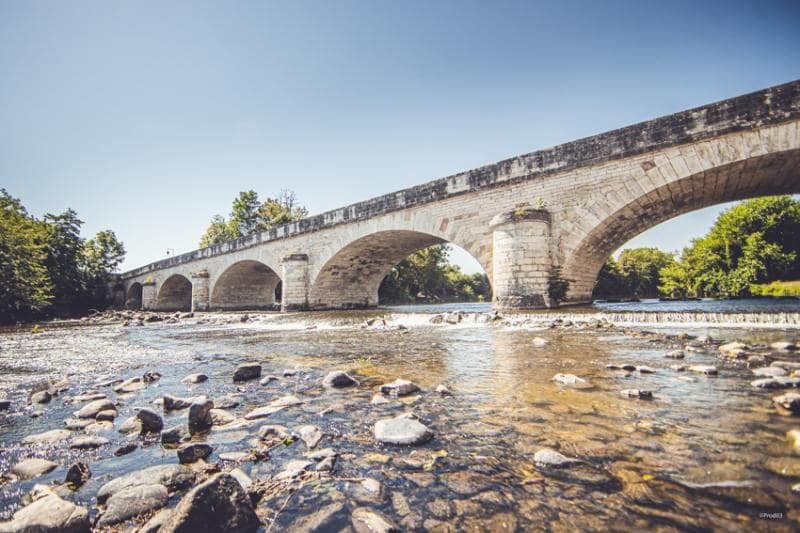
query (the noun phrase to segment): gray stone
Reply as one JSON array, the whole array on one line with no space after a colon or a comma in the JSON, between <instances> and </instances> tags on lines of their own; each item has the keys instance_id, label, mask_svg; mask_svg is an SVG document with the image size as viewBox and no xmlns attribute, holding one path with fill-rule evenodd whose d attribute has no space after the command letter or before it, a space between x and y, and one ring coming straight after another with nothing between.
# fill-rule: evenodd
<instances>
[{"instance_id":1,"label":"gray stone","mask_svg":"<svg viewBox=\"0 0 800 533\"><path fill-rule=\"evenodd\" d=\"M213 401L203 396L194 401L189 408L188 421L189 430L192 435L205 432L209 430L213 424L213 420L210 412L214 407Z\"/></svg>"},{"instance_id":2,"label":"gray stone","mask_svg":"<svg viewBox=\"0 0 800 533\"><path fill-rule=\"evenodd\" d=\"M781 376L777 377L763 378L751 382L751 386L755 388L777 389L782 388L793 388L800 387L800 377Z\"/></svg>"},{"instance_id":3,"label":"gray stone","mask_svg":"<svg viewBox=\"0 0 800 533\"><path fill-rule=\"evenodd\" d=\"M82 450L91 449L95 449L103 446L109 444L109 439L102 437L88 435L90 436L83 436L74 438L71 442L69 446L70 449L77 449Z\"/></svg>"},{"instance_id":4,"label":"gray stone","mask_svg":"<svg viewBox=\"0 0 800 533\"><path fill-rule=\"evenodd\" d=\"M52 461L40 458L28 458L17 463L12 469L12 473L21 479L28 480L46 474L58 467L58 464Z\"/></svg>"},{"instance_id":5,"label":"gray stone","mask_svg":"<svg viewBox=\"0 0 800 533\"><path fill-rule=\"evenodd\" d=\"M95 420L100 421L112 421L116 418L117 414L117 410L111 410L107 410L101 411L95 416Z\"/></svg>"},{"instance_id":6,"label":"gray stone","mask_svg":"<svg viewBox=\"0 0 800 533\"><path fill-rule=\"evenodd\" d=\"M312 449L316 447L320 440L323 438L324 434L318 427L311 425L305 425L298 428L297 431L300 437L306 445L308 449Z\"/></svg>"},{"instance_id":7,"label":"gray stone","mask_svg":"<svg viewBox=\"0 0 800 533\"><path fill-rule=\"evenodd\" d=\"M140 377L135 377L127 379L120 384L113 387L112 388L115 392L123 394L128 394L138 392L145 389L147 386Z\"/></svg>"},{"instance_id":8,"label":"gray stone","mask_svg":"<svg viewBox=\"0 0 800 533\"><path fill-rule=\"evenodd\" d=\"M770 366L768 367L761 367L752 369L752 373L756 376L761 377L777 377L786 375L786 370L780 367L776 366Z\"/></svg>"},{"instance_id":9,"label":"gray stone","mask_svg":"<svg viewBox=\"0 0 800 533\"><path fill-rule=\"evenodd\" d=\"M262 366L257 363L246 363L238 366L235 370L233 376L233 382L240 382L247 381L259 378L261 376Z\"/></svg>"},{"instance_id":10,"label":"gray stone","mask_svg":"<svg viewBox=\"0 0 800 533\"><path fill-rule=\"evenodd\" d=\"M115 405L110 399L98 399L87 404L73 414L79 418L95 418L99 412L107 410L116 409Z\"/></svg>"},{"instance_id":11,"label":"gray stone","mask_svg":"<svg viewBox=\"0 0 800 533\"><path fill-rule=\"evenodd\" d=\"M230 395L226 395L214 399L215 409L232 409L240 405L241 401L239 396Z\"/></svg>"},{"instance_id":12,"label":"gray stone","mask_svg":"<svg viewBox=\"0 0 800 533\"><path fill-rule=\"evenodd\" d=\"M682 350L674 350L665 354L665 357L675 359L682 359L686 356Z\"/></svg>"},{"instance_id":13,"label":"gray stone","mask_svg":"<svg viewBox=\"0 0 800 533\"><path fill-rule=\"evenodd\" d=\"M138 444L134 443L128 443L121 446L115 450L114 455L119 457L125 455L130 454L138 448Z\"/></svg>"},{"instance_id":14,"label":"gray stone","mask_svg":"<svg viewBox=\"0 0 800 533\"><path fill-rule=\"evenodd\" d=\"M627 389L621 391L621 395L626 398L651 399L654 397L652 391L639 389Z\"/></svg>"},{"instance_id":15,"label":"gray stone","mask_svg":"<svg viewBox=\"0 0 800 533\"><path fill-rule=\"evenodd\" d=\"M46 390L42 390L44 391L40 391L33 393L30 397L30 402L33 404L44 404L48 403L52 400L52 396L50 392Z\"/></svg>"},{"instance_id":16,"label":"gray stone","mask_svg":"<svg viewBox=\"0 0 800 533\"><path fill-rule=\"evenodd\" d=\"M26 506L16 512L9 522L0 522L0 533L89 533L91 526L88 511L84 508L62 499L49 489L45 488L42 495Z\"/></svg>"},{"instance_id":17,"label":"gray stone","mask_svg":"<svg viewBox=\"0 0 800 533\"><path fill-rule=\"evenodd\" d=\"M436 392L442 396L447 396L452 395L452 392L445 385L441 384L436 387L435 392Z\"/></svg>"},{"instance_id":18,"label":"gray stone","mask_svg":"<svg viewBox=\"0 0 800 533\"><path fill-rule=\"evenodd\" d=\"M213 425L218 426L229 424L237 420L235 416L231 414L224 410L215 408L210 411L211 416Z\"/></svg>"},{"instance_id":19,"label":"gray stone","mask_svg":"<svg viewBox=\"0 0 800 533\"><path fill-rule=\"evenodd\" d=\"M534 463L538 466L549 468L558 468L568 466L580 461L565 456L559 452L548 448L538 450L534 455Z\"/></svg>"},{"instance_id":20,"label":"gray stone","mask_svg":"<svg viewBox=\"0 0 800 533\"><path fill-rule=\"evenodd\" d=\"M186 398L178 397L171 395L164 395L162 404L165 411L180 410L190 407L192 403L197 399L195 398Z\"/></svg>"},{"instance_id":21,"label":"gray stone","mask_svg":"<svg viewBox=\"0 0 800 533\"><path fill-rule=\"evenodd\" d=\"M167 508L168 509L163 509L157 512L140 528L135 533L158 533L169 518L171 516L172 510Z\"/></svg>"},{"instance_id":22,"label":"gray stone","mask_svg":"<svg viewBox=\"0 0 800 533\"><path fill-rule=\"evenodd\" d=\"M187 424L181 424L167 429L161 432L161 442L164 444L174 444L183 440L189 436L189 429Z\"/></svg>"},{"instance_id":23,"label":"gray stone","mask_svg":"<svg viewBox=\"0 0 800 533\"><path fill-rule=\"evenodd\" d=\"M21 442L23 444L52 444L66 440L72 435L72 432L66 429L53 429L45 432L24 437Z\"/></svg>"},{"instance_id":24,"label":"gray stone","mask_svg":"<svg viewBox=\"0 0 800 533\"><path fill-rule=\"evenodd\" d=\"M137 416L127 418L118 428L118 432L127 435L135 433L142 433L142 426L141 422Z\"/></svg>"},{"instance_id":25,"label":"gray stone","mask_svg":"<svg viewBox=\"0 0 800 533\"><path fill-rule=\"evenodd\" d=\"M260 526L260 521L256 515L249 497L236 479L228 474L218 474L193 489L182 498L162 527L159 533L201 533L205 532L250 533L255 532Z\"/></svg>"},{"instance_id":26,"label":"gray stone","mask_svg":"<svg viewBox=\"0 0 800 533\"><path fill-rule=\"evenodd\" d=\"M797 345L795 343L787 341L778 341L773 343L769 346L774 350L781 351L793 351L797 349Z\"/></svg>"},{"instance_id":27,"label":"gray stone","mask_svg":"<svg viewBox=\"0 0 800 533\"><path fill-rule=\"evenodd\" d=\"M324 387L335 388L348 387L358 385L358 382L348 374L342 371L332 371L325 376L322 383Z\"/></svg>"},{"instance_id":28,"label":"gray stone","mask_svg":"<svg viewBox=\"0 0 800 533\"><path fill-rule=\"evenodd\" d=\"M170 491L174 491L188 487L195 481L196 474L186 466L175 464L168 464L150 467L111 480L100 488L96 496L98 502L103 503L114 494L126 488L142 485L162 484Z\"/></svg>"},{"instance_id":29,"label":"gray stone","mask_svg":"<svg viewBox=\"0 0 800 533\"><path fill-rule=\"evenodd\" d=\"M4 399L0 399L0 411L6 411L11 409L12 403L10 400Z\"/></svg>"},{"instance_id":30,"label":"gray stone","mask_svg":"<svg viewBox=\"0 0 800 533\"><path fill-rule=\"evenodd\" d=\"M689 371L701 374L710 375L717 375L718 371L716 367L711 365L692 365L688 367Z\"/></svg>"},{"instance_id":31,"label":"gray stone","mask_svg":"<svg viewBox=\"0 0 800 533\"><path fill-rule=\"evenodd\" d=\"M265 377L260 380L260 385L267 385L274 381L275 381L279 380L278 376L270 375Z\"/></svg>"},{"instance_id":32,"label":"gray stone","mask_svg":"<svg viewBox=\"0 0 800 533\"><path fill-rule=\"evenodd\" d=\"M793 392L789 392L779 396L773 397L773 401L780 414L789 415L800 415L800 393Z\"/></svg>"},{"instance_id":33,"label":"gray stone","mask_svg":"<svg viewBox=\"0 0 800 533\"><path fill-rule=\"evenodd\" d=\"M98 526L108 526L120 523L134 517L147 513L165 506L168 501L168 491L166 487L160 484L132 486L119 491L110 496L106 502L106 509L100 517L97 523Z\"/></svg>"},{"instance_id":34,"label":"gray stone","mask_svg":"<svg viewBox=\"0 0 800 533\"><path fill-rule=\"evenodd\" d=\"M433 438L433 432L423 424L416 420L412 419L405 415L402 415L394 418L379 420L374 427L374 436L377 441L384 444L399 445L416 445L425 443Z\"/></svg>"},{"instance_id":35,"label":"gray stone","mask_svg":"<svg viewBox=\"0 0 800 533\"><path fill-rule=\"evenodd\" d=\"M185 376L181 381L181 383L188 384L198 384L204 382L208 380L208 376L204 374L200 373L196 373Z\"/></svg>"},{"instance_id":36,"label":"gray stone","mask_svg":"<svg viewBox=\"0 0 800 533\"><path fill-rule=\"evenodd\" d=\"M190 443L180 447L177 452L178 458L180 463L185 464L193 463L206 458L213 453L213 447L204 443Z\"/></svg>"},{"instance_id":37,"label":"gray stone","mask_svg":"<svg viewBox=\"0 0 800 533\"><path fill-rule=\"evenodd\" d=\"M417 385L410 381L402 379L397 379L394 381L380 386L379 391L383 394L395 396L404 396L419 391L419 387Z\"/></svg>"}]
</instances>

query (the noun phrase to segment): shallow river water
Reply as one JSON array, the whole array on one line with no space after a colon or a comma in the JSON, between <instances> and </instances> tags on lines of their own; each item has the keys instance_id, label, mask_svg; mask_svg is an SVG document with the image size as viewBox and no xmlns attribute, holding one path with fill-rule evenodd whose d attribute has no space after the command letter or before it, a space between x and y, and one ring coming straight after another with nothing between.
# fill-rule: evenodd
<instances>
[{"instance_id":1,"label":"shallow river water","mask_svg":"<svg viewBox=\"0 0 800 533\"><path fill-rule=\"evenodd\" d=\"M215 448L208 460L226 470L236 465L255 480L268 478L308 451L302 440L274 448L268 460L233 463L218 460L219 453L257 449L257 428L266 423L291 428L312 424L325 433L317 448L333 448L339 454L332 476L299 483L290 491L267 494L256 509L264 525L274 531L297 528L307 516L335 501L345 505L330 522L332 530L349 527L351 509L365 506L378 511L405 530L471 531L684 529L699 530L798 530L800 497L791 487L800 481L800 457L785 435L800 425L798 418L776 414L771 398L786 391L754 389L752 367L768 366L772 360L800 361L794 353L769 349L769 342L800 339L797 303L788 306L766 315L757 310L743 322L727 310L667 309L657 318L635 307L518 315L490 321L482 304L340 313L270 314L214 314L136 327L115 324L44 328L40 333L10 332L0 335L0 388L13 403L10 413L0 413L0 520L9 518L34 483L63 483L66 468L77 459L89 462L93 478L65 497L99 513L95 498L98 488L113 477L151 465L177 462L175 451L154 440L124 437L115 429L139 407L149 407L166 393L184 397L236 395L241 404L227 410L236 417L289 393L304 402L249 424L215 428L203 439ZM95 450L76 452L60 441L49 445L20 445L25 436L61 427L80 405L69 402L72 396L95 389L117 402L116 426L99 432L112 442ZM411 411L435 433L431 442L410 448L378 445L371 430L376 421ZM748 342L762 359L726 361L718 357L717 343L705 343L682 360L666 359L665 354L690 342L679 333ZM45 379L68 380L68 386L33 418L27 400L32 383ZM15 463L32 455L59 462L59 468L34 480L18 481L8 474ZM138 393L118 395L98 382L141 375L154 370L163 376ZM378 385L402 377L418 384L422 392L372 405ZM231 376L238 363L261 362L264 374L279 377L265 386L256 380L234 385ZM534 464L534 453L547 447L578 461L560 469ZM319 384L330 370L345 370L361 382L356 388L326 389ZM670 368L674 365L716 365L719 375L707 375ZM437 312L465 310L458 323L430 323ZM551 381L556 373L577 375L587 382L576 387ZM166 428L186 421L186 410L163 413ZM622 397L625 389L652 390L652 401ZM198 371L210 377L204 384L184 385L180 379ZM113 451L130 440L140 445L133 453L116 458ZM608 369L608 364L652 367L654 373ZM442 383L453 393L442 396L434 391ZM379 491L363 479L379 481Z\"/></svg>"}]
</instances>

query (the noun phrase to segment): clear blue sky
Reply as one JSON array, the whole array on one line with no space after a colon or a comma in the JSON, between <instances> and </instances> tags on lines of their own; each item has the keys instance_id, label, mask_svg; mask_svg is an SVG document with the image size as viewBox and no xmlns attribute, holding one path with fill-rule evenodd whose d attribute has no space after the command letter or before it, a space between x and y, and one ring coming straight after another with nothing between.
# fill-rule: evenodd
<instances>
[{"instance_id":1,"label":"clear blue sky","mask_svg":"<svg viewBox=\"0 0 800 533\"><path fill-rule=\"evenodd\" d=\"M159 259L169 247L180 253L194 249L212 214L226 214L237 191L253 188L264 197L288 187L315 213L505 158L788 81L800 77L800 1L613 2L337 1L236 2L52 1L0 1L0 183L38 215L73 207L85 221L85 235L107 227L115 230L129 249L125 269ZM719 209L690 214L641 236L634 242L678 249L707 229Z\"/></svg>"}]
</instances>

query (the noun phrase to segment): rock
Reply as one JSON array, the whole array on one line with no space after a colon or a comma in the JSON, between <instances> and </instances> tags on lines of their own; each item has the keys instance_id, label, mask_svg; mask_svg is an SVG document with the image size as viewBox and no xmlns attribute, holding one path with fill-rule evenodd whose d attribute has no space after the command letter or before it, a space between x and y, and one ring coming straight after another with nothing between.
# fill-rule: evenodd
<instances>
[{"instance_id":1,"label":"rock","mask_svg":"<svg viewBox=\"0 0 800 533\"><path fill-rule=\"evenodd\" d=\"M632 398L645 399L649 400L653 398L653 392L648 390L634 389L627 389L621 391L621 396L628 398Z\"/></svg>"},{"instance_id":2,"label":"rock","mask_svg":"<svg viewBox=\"0 0 800 533\"><path fill-rule=\"evenodd\" d=\"M181 381L181 383L188 384L198 384L204 382L208 380L208 376L204 374L200 373L196 373L185 376Z\"/></svg>"},{"instance_id":3,"label":"rock","mask_svg":"<svg viewBox=\"0 0 800 533\"><path fill-rule=\"evenodd\" d=\"M230 533L248 533L255 532L261 524L253 509L250 499L237 480L229 474L218 474L193 489L181 499L159 533L184 533L224 531Z\"/></svg>"},{"instance_id":4,"label":"rock","mask_svg":"<svg viewBox=\"0 0 800 533\"><path fill-rule=\"evenodd\" d=\"M181 424L167 429L161 432L161 440L162 444L174 444L180 442L189 436L189 429L187 424Z\"/></svg>"},{"instance_id":5,"label":"rock","mask_svg":"<svg viewBox=\"0 0 800 533\"><path fill-rule=\"evenodd\" d=\"M142 434L151 433L159 433L163 428L164 424L160 415L150 409L142 408L137 412L136 416L141 425L140 431Z\"/></svg>"},{"instance_id":6,"label":"rock","mask_svg":"<svg viewBox=\"0 0 800 533\"><path fill-rule=\"evenodd\" d=\"M109 444L109 439L102 437L88 435L90 436L83 436L74 438L68 447L71 449L77 449L82 450L91 449L95 449L103 446Z\"/></svg>"},{"instance_id":7,"label":"rock","mask_svg":"<svg viewBox=\"0 0 800 533\"><path fill-rule=\"evenodd\" d=\"M325 434L317 427L312 425L305 425L298 428L297 431L300 437L306 445L308 449L314 449Z\"/></svg>"},{"instance_id":8,"label":"rock","mask_svg":"<svg viewBox=\"0 0 800 533\"><path fill-rule=\"evenodd\" d=\"M5 411L10 410L12 404L10 400L4 399L0 399L0 411Z\"/></svg>"},{"instance_id":9,"label":"rock","mask_svg":"<svg viewBox=\"0 0 800 533\"><path fill-rule=\"evenodd\" d=\"M100 517L97 523L98 526L110 526L163 507L168 503L168 492L166 487L160 484L150 484L148 485L139 485L120 490L108 498L105 511Z\"/></svg>"},{"instance_id":10,"label":"rock","mask_svg":"<svg viewBox=\"0 0 800 533\"><path fill-rule=\"evenodd\" d=\"M800 377L779 376L777 377L763 378L751 382L751 386L755 388L765 388L769 389L786 388L793 388L800 387Z\"/></svg>"},{"instance_id":11,"label":"rock","mask_svg":"<svg viewBox=\"0 0 800 533\"><path fill-rule=\"evenodd\" d=\"M136 415L128 418L122 423L118 429L118 432L122 434L127 435L135 433L141 433L142 429L141 422Z\"/></svg>"},{"instance_id":12,"label":"rock","mask_svg":"<svg viewBox=\"0 0 800 533\"><path fill-rule=\"evenodd\" d=\"M628 372L632 372L636 370L637 368L635 365L631 364L623 364L619 366L620 369Z\"/></svg>"},{"instance_id":13,"label":"rock","mask_svg":"<svg viewBox=\"0 0 800 533\"><path fill-rule=\"evenodd\" d=\"M24 437L21 442L23 444L53 444L67 439L72 436L72 432L66 429L53 429L45 432Z\"/></svg>"},{"instance_id":14,"label":"rock","mask_svg":"<svg viewBox=\"0 0 800 533\"><path fill-rule=\"evenodd\" d=\"M442 314L437 314L430 318L429 322L432 324L440 324L444 322L444 315Z\"/></svg>"},{"instance_id":15,"label":"rock","mask_svg":"<svg viewBox=\"0 0 800 533\"><path fill-rule=\"evenodd\" d=\"M774 350L781 351L793 351L797 349L796 344L791 342L785 341L780 341L774 342L769 346Z\"/></svg>"},{"instance_id":16,"label":"rock","mask_svg":"<svg viewBox=\"0 0 800 533\"><path fill-rule=\"evenodd\" d=\"M689 371L702 374L709 375L717 375L718 371L716 367L711 365L692 365L688 367Z\"/></svg>"},{"instance_id":17,"label":"rock","mask_svg":"<svg viewBox=\"0 0 800 533\"><path fill-rule=\"evenodd\" d=\"M17 511L9 522L0 522L0 531L5 532L34 533L89 533L91 526L88 511L84 508L62 499L49 489L44 489L44 494L28 505Z\"/></svg>"},{"instance_id":18,"label":"rock","mask_svg":"<svg viewBox=\"0 0 800 533\"><path fill-rule=\"evenodd\" d=\"M675 359L683 359L685 356L683 350L674 350L665 354L665 357Z\"/></svg>"},{"instance_id":19,"label":"rock","mask_svg":"<svg viewBox=\"0 0 800 533\"><path fill-rule=\"evenodd\" d=\"M297 371L292 369L285 369L284 371L283 369L282 376L285 377L292 377L296 375L297 373Z\"/></svg>"},{"instance_id":20,"label":"rock","mask_svg":"<svg viewBox=\"0 0 800 533\"><path fill-rule=\"evenodd\" d=\"M334 388L348 387L358 385L357 381L345 372L341 371L331 371L324 378L322 383L323 387Z\"/></svg>"},{"instance_id":21,"label":"rock","mask_svg":"<svg viewBox=\"0 0 800 533\"><path fill-rule=\"evenodd\" d=\"M278 425L264 425L259 428L258 433L260 439L265 440L274 437L284 440L288 438L292 438L292 433L288 431L286 427Z\"/></svg>"},{"instance_id":22,"label":"rock","mask_svg":"<svg viewBox=\"0 0 800 533\"><path fill-rule=\"evenodd\" d=\"M105 410L100 412L95 416L95 420L100 421L109 421L113 422L117 415L117 410Z\"/></svg>"},{"instance_id":23,"label":"rock","mask_svg":"<svg viewBox=\"0 0 800 533\"><path fill-rule=\"evenodd\" d=\"M136 530L136 533L158 533L172 514L172 509L162 509L150 518L140 529Z\"/></svg>"},{"instance_id":24,"label":"rock","mask_svg":"<svg viewBox=\"0 0 800 533\"><path fill-rule=\"evenodd\" d=\"M114 455L119 457L120 456L126 455L135 451L139 446L135 443L128 443L121 446L115 450Z\"/></svg>"},{"instance_id":25,"label":"rock","mask_svg":"<svg viewBox=\"0 0 800 533\"><path fill-rule=\"evenodd\" d=\"M142 377L143 382L148 383L154 382L160 379L162 376L159 372L153 371L149 371L144 373Z\"/></svg>"},{"instance_id":26,"label":"rock","mask_svg":"<svg viewBox=\"0 0 800 533\"><path fill-rule=\"evenodd\" d=\"M228 424L234 422L236 419L236 417L224 410L215 408L210 411L211 416L213 425L220 426Z\"/></svg>"},{"instance_id":27,"label":"rock","mask_svg":"<svg viewBox=\"0 0 800 533\"><path fill-rule=\"evenodd\" d=\"M769 366L777 367L781 368L787 371L800 370L800 362L784 361L773 361Z\"/></svg>"},{"instance_id":28,"label":"rock","mask_svg":"<svg viewBox=\"0 0 800 533\"><path fill-rule=\"evenodd\" d=\"M462 313L445 313L443 319L445 323L454 325L460 323L462 320Z\"/></svg>"},{"instance_id":29,"label":"rock","mask_svg":"<svg viewBox=\"0 0 800 533\"><path fill-rule=\"evenodd\" d=\"M241 402L239 396L229 395L225 395L220 397L213 400L215 405L215 409L231 409L239 406Z\"/></svg>"},{"instance_id":30,"label":"rock","mask_svg":"<svg viewBox=\"0 0 800 533\"><path fill-rule=\"evenodd\" d=\"M88 463L78 462L72 465L68 470L66 475L65 482L74 490L82 486L92 476Z\"/></svg>"},{"instance_id":31,"label":"rock","mask_svg":"<svg viewBox=\"0 0 800 533\"><path fill-rule=\"evenodd\" d=\"M452 393L445 385L441 384L436 387L435 392L436 392L442 396L447 396L452 395Z\"/></svg>"},{"instance_id":32,"label":"rock","mask_svg":"<svg viewBox=\"0 0 800 533\"><path fill-rule=\"evenodd\" d=\"M370 403L373 405L383 405L393 403L381 394L375 394L372 398Z\"/></svg>"},{"instance_id":33,"label":"rock","mask_svg":"<svg viewBox=\"0 0 800 533\"><path fill-rule=\"evenodd\" d=\"M213 451L213 447L204 443L191 443L183 446L178 449L177 453L180 464L187 464L196 462L201 459L206 459Z\"/></svg>"},{"instance_id":34,"label":"rock","mask_svg":"<svg viewBox=\"0 0 800 533\"><path fill-rule=\"evenodd\" d=\"M316 510L310 515L303 516L293 522L286 530L299 533L321 533L337 531L345 531L349 525L349 519L344 504L340 502L335 502L324 506Z\"/></svg>"},{"instance_id":35,"label":"rock","mask_svg":"<svg viewBox=\"0 0 800 533\"><path fill-rule=\"evenodd\" d=\"M637 369L638 370L640 374L649 374L656 373L656 370L650 367L646 366L638 366Z\"/></svg>"},{"instance_id":36,"label":"rock","mask_svg":"<svg viewBox=\"0 0 800 533\"><path fill-rule=\"evenodd\" d=\"M572 374L565 374L559 373L554 376L550 380L559 383L563 385L572 386L582 387L591 386L585 379L579 377Z\"/></svg>"},{"instance_id":37,"label":"rock","mask_svg":"<svg viewBox=\"0 0 800 533\"><path fill-rule=\"evenodd\" d=\"M299 405L303 403L303 402L294 396L288 395L272 401L270 404L255 409L246 414L244 418L250 420L266 417L271 415L288 407Z\"/></svg>"},{"instance_id":38,"label":"rock","mask_svg":"<svg viewBox=\"0 0 800 533\"><path fill-rule=\"evenodd\" d=\"M800 429L792 429L787 432L786 436L789 441L792 445L795 450L800 450Z\"/></svg>"},{"instance_id":39,"label":"rock","mask_svg":"<svg viewBox=\"0 0 800 533\"><path fill-rule=\"evenodd\" d=\"M251 454L244 452L226 452L224 453L220 453L218 456L221 461L234 462L242 462L252 458Z\"/></svg>"},{"instance_id":40,"label":"rock","mask_svg":"<svg viewBox=\"0 0 800 533\"><path fill-rule=\"evenodd\" d=\"M425 443L432 439L433 435L432 431L423 424L416 420L412 419L405 415L402 415L394 418L379 420L374 427L374 435L376 440L382 444L399 445L416 445Z\"/></svg>"},{"instance_id":41,"label":"rock","mask_svg":"<svg viewBox=\"0 0 800 533\"><path fill-rule=\"evenodd\" d=\"M366 507L360 507L353 510L351 517L352 524L357 533L393 533L401 531L396 524L395 524L382 514Z\"/></svg>"},{"instance_id":42,"label":"rock","mask_svg":"<svg viewBox=\"0 0 800 533\"><path fill-rule=\"evenodd\" d=\"M113 428L113 423L108 421L95 421L88 425L84 428L84 432L88 434L94 434L111 431Z\"/></svg>"},{"instance_id":43,"label":"rock","mask_svg":"<svg viewBox=\"0 0 800 533\"><path fill-rule=\"evenodd\" d=\"M99 412L107 410L116 410L115 404L110 399L98 399L87 404L73 414L79 418L95 418Z\"/></svg>"},{"instance_id":44,"label":"rock","mask_svg":"<svg viewBox=\"0 0 800 533\"><path fill-rule=\"evenodd\" d=\"M311 461L301 460L292 460L285 464L283 470L274 476L273 480L287 480L292 479L309 469L312 465Z\"/></svg>"},{"instance_id":45,"label":"rock","mask_svg":"<svg viewBox=\"0 0 800 533\"><path fill-rule=\"evenodd\" d=\"M257 363L246 363L238 366L235 370L233 376L233 382L241 382L259 378L262 372L262 366Z\"/></svg>"},{"instance_id":46,"label":"rock","mask_svg":"<svg viewBox=\"0 0 800 533\"><path fill-rule=\"evenodd\" d=\"M214 402L203 395L194 401L189 408L188 421L189 431L192 435L205 432L209 430L213 424L213 420L210 412L214 407Z\"/></svg>"},{"instance_id":47,"label":"rock","mask_svg":"<svg viewBox=\"0 0 800 533\"><path fill-rule=\"evenodd\" d=\"M188 487L195 481L196 474L187 467L176 464L168 464L150 467L121 476L110 481L100 488L96 496L98 502L102 504L115 493L133 486L160 484L165 486L170 492Z\"/></svg>"},{"instance_id":48,"label":"rock","mask_svg":"<svg viewBox=\"0 0 800 533\"><path fill-rule=\"evenodd\" d=\"M760 377L771 377L786 376L786 371L782 368L775 366L770 366L768 367L763 367L755 368L751 370L754 375Z\"/></svg>"},{"instance_id":49,"label":"rock","mask_svg":"<svg viewBox=\"0 0 800 533\"><path fill-rule=\"evenodd\" d=\"M680 364L682 365L671 365L670 368L675 371L680 372L686 371L688 366Z\"/></svg>"},{"instance_id":50,"label":"rock","mask_svg":"<svg viewBox=\"0 0 800 533\"><path fill-rule=\"evenodd\" d=\"M41 476L50 472L59 466L57 463L47 460L39 458L28 458L17 463L12 469L12 473L20 479L26 480Z\"/></svg>"},{"instance_id":51,"label":"rock","mask_svg":"<svg viewBox=\"0 0 800 533\"><path fill-rule=\"evenodd\" d=\"M773 397L773 402L776 406L778 413L785 415L800 415L800 393L793 392L789 392L779 396Z\"/></svg>"},{"instance_id":52,"label":"rock","mask_svg":"<svg viewBox=\"0 0 800 533\"><path fill-rule=\"evenodd\" d=\"M379 391L383 394L395 396L403 396L411 394L420 390L416 384L407 380L397 379L394 381L380 386Z\"/></svg>"},{"instance_id":53,"label":"rock","mask_svg":"<svg viewBox=\"0 0 800 533\"><path fill-rule=\"evenodd\" d=\"M550 343L546 339L539 337L534 337L531 342L533 346L537 347L541 347L545 346Z\"/></svg>"},{"instance_id":54,"label":"rock","mask_svg":"<svg viewBox=\"0 0 800 533\"><path fill-rule=\"evenodd\" d=\"M188 408L198 398L186 398L178 397L171 395L163 395L163 409L166 411L180 410Z\"/></svg>"},{"instance_id":55,"label":"rock","mask_svg":"<svg viewBox=\"0 0 800 533\"><path fill-rule=\"evenodd\" d=\"M273 381L276 381L280 379L278 377L273 375L269 375L261 379L259 383L263 386L267 385Z\"/></svg>"},{"instance_id":56,"label":"rock","mask_svg":"<svg viewBox=\"0 0 800 533\"><path fill-rule=\"evenodd\" d=\"M534 463L538 466L549 468L558 468L568 466L572 464L580 462L579 460L567 457L557 451L547 448L542 448L534 454Z\"/></svg>"},{"instance_id":57,"label":"rock","mask_svg":"<svg viewBox=\"0 0 800 533\"><path fill-rule=\"evenodd\" d=\"M46 390L42 390L44 391L40 391L33 393L30 397L30 403L35 404L44 404L48 403L52 400L52 396L50 392Z\"/></svg>"},{"instance_id":58,"label":"rock","mask_svg":"<svg viewBox=\"0 0 800 533\"><path fill-rule=\"evenodd\" d=\"M132 393L140 391L146 388L146 384L142 380L140 377L134 377L128 379L117 385L112 388L115 392L124 394L128 393Z\"/></svg>"},{"instance_id":59,"label":"rock","mask_svg":"<svg viewBox=\"0 0 800 533\"><path fill-rule=\"evenodd\" d=\"M749 346L743 343L739 342L732 342L725 344L721 345L718 349L721 355L728 358L735 359L739 359L744 358L747 354L747 350L751 349Z\"/></svg>"},{"instance_id":60,"label":"rock","mask_svg":"<svg viewBox=\"0 0 800 533\"><path fill-rule=\"evenodd\" d=\"M304 454L308 459L318 462L330 457L336 457L337 455L336 451L331 448L319 449L321 450L310 451Z\"/></svg>"}]
</instances>

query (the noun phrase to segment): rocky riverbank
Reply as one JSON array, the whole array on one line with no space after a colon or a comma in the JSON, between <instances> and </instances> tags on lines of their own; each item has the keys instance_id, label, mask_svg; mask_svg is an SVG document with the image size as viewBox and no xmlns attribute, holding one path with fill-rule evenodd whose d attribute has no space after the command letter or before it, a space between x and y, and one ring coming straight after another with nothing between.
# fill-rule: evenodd
<instances>
[{"instance_id":1,"label":"rocky riverbank","mask_svg":"<svg viewBox=\"0 0 800 533\"><path fill-rule=\"evenodd\" d=\"M580 322L521 315L506 317L490 313L445 313L402 322L382 315L341 317L319 324L266 314L162 314L123 312L91 317L82 327L44 332L54 358L60 341L79 353L81 336L89 351L100 338L111 353L123 340L151 355L122 370L113 362L114 374L104 372L101 357L88 372L65 368L0 394L3 434L0 468L4 508L0 531L243 531L272 531L517 530L548 523L587 528L663 524L683 528L718 526L743 528L760 513L781 513L777 526L792 530L800 521L794 510L800 479L798 458L800 362L792 335L770 342L728 342L690 333L658 333L622 328L588 317ZM19 353L37 346L21 334L7 338L0 354ZM479 346L469 361L458 360L464 342ZM482 367L487 349L494 367L488 372ZM178 348L176 361L156 362ZM375 345L372 355L353 347ZM755 454L758 447L767 447L767 456ZM701 418L719 416L708 426Z\"/></svg>"}]
</instances>

